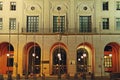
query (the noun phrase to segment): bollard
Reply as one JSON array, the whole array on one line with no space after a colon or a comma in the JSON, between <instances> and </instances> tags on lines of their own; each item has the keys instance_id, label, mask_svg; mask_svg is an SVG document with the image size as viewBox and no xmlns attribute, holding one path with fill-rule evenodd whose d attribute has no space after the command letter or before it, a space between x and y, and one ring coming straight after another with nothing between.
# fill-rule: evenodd
<instances>
[{"instance_id":1,"label":"bollard","mask_svg":"<svg viewBox=\"0 0 120 80\"><path fill-rule=\"evenodd\" d=\"M4 80L3 76L4 75L0 74L0 80Z\"/></svg>"},{"instance_id":2,"label":"bollard","mask_svg":"<svg viewBox=\"0 0 120 80\"><path fill-rule=\"evenodd\" d=\"M25 79L28 79L28 74L26 72L25 77Z\"/></svg>"},{"instance_id":3,"label":"bollard","mask_svg":"<svg viewBox=\"0 0 120 80\"><path fill-rule=\"evenodd\" d=\"M78 73L75 73L74 78L74 80L78 80Z\"/></svg>"},{"instance_id":4,"label":"bollard","mask_svg":"<svg viewBox=\"0 0 120 80\"><path fill-rule=\"evenodd\" d=\"M91 80L95 80L94 73L91 73Z\"/></svg>"},{"instance_id":5,"label":"bollard","mask_svg":"<svg viewBox=\"0 0 120 80\"><path fill-rule=\"evenodd\" d=\"M12 80L12 76L11 73L8 73L8 77L7 80Z\"/></svg>"},{"instance_id":6,"label":"bollard","mask_svg":"<svg viewBox=\"0 0 120 80\"><path fill-rule=\"evenodd\" d=\"M20 74L17 74L16 76L16 80L20 80Z\"/></svg>"},{"instance_id":7,"label":"bollard","mask_svg":"<svg viewBox=\"0 0 120 80\"><path fill-rule=\"evenodd\" d=\"M86 80L86 73L83 73L82 78L84 80Z\"/></svg>"},{"instance_id":8,"label":"bollard","mask_svg":"<svg viewBox=\"0 0 120 80\"><path fill-rule=\"evenodd\" d=\"M42 80L45 80L45 75L46 74L42 73Z\"/></svg>"},{"instance_id":9,"label":"bollard","mask_svg":"<svg viewBox=\"0 0 120 80\"><path fill-rule=\"evenodd\" d=\"M69 80L70 80L70 75L68 74L66 74L66 79Z\"/></svg>"},{"instance_id":10,"label":"bollard","mask_svg":"<svg viewBox=\"0 0 120 80\"><path fill-rule=\"evenodd\" d=\"M35 74L33 76L33 80L37 80L37 78Z\"/></svg>"}]
</instances>

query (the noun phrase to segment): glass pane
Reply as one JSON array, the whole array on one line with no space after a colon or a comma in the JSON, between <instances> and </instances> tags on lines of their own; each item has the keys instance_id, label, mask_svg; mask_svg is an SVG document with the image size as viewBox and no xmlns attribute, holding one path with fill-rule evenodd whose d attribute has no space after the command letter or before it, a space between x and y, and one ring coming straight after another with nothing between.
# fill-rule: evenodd
<instances>
[{"instance_id":1,"label":"glass pane","mask_svg":"<svg viewBox=\"0 0 120 80\"><path fill-rule=\"evenodd\" d=\"M80 22L79 23L80 28L79 29L80 32L91 32L91 16L80 16L79 19Z\"/></svg>"},{"instance_id":2,"label":"glass pane","mask_svg":"<svg viewBox=\"0 0 120 80\"><path fill-rule=\"evenodd\" d=\"M38 32L39 30L38 31L39 27L38 29L39 25L39 17L37 16L27 16L27 32Z\"/></svg>"},{"instance_id":3,"label":"glass pane","mask_svg":"<svg viewBox=\"0 0 120 80\"><path fill-rule=\"evenodd\" d=\"M65 29L65 16L53 16L53 32L64 32L65 31L64 27Z\"/></svg>"}]
</instances>

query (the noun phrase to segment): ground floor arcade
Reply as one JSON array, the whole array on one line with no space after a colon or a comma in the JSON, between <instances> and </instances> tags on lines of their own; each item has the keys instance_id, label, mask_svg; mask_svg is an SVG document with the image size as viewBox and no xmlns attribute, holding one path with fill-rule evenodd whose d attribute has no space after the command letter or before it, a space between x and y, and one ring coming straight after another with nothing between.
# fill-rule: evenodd
<instances>
[{"instance_id":1,"label":"ground floor arcade","mask_svg":"<svg viewBox=\"0 0 120 80\"><path fill-rule=\"evenodd\" d=\"M83 37L83 35L73 35L69 36L63 35L61 40L56 39L56 36L52 35L39 35L33 36L34 35L25 36L27 35L22 35L16 36L18 35L11 35L9 38L9 35L5 35L0 41L0 74L6 74L9 72L13 74L13 75L20 74L21 76L26 74L30 75L31 73L34 74L41 75L39 74L43 73L48 76L55 75L61 73L61 74L68 73L71 75L74 75L75 73L88 72L94 73L97 76L105 76L110 72L120 72L120 50L119 41L117 37L115 36L114 35L112 39L110 35L101 35L103 36L97 35L87 35Z\"/></svg>"}]
</instances>

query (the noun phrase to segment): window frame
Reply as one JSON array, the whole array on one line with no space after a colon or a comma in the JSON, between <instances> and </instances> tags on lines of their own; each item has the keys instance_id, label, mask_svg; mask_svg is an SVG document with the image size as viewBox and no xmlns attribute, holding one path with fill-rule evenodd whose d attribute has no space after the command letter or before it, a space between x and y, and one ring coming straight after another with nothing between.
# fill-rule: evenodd
<instances>
[{"instance_id":1,"label":"window frame","mask_svg":"<svg viewBox=\"0 0 120 80\"><path fill-rule=\"evenodd\" d=\"M9 18L9 30L15 30L16 28L16 18Z\"/></svg>"},{"instance_id":2,"label":"window frame","mask_svg":"<svg viewBox=\"0 0 120 80\"><path fill-rule=\"evenodd\" d=\"M0 30L2 30L3 26L3 18L0 18Z\"/></svg>"},{"instance_id":3,"label":"window frame","mask_svg":"<svg viewBox=\"0 0 120 80\"><path fill-rule=\"evenodd\" d=\"M38 32L39 30L39 16L27 16L26 27L26 31L29 32Z\"/></svg>"},{"instance_id":4,"label":"window frame","mask_svg":"<svg viewBox=\"0 0 120 80\"><path fill-rule=\"evenodd\" d=\"M92 17L90 16L79 16L79 32L92 32ZM84 18L84 19L83 20L83 18ZM86 18L86 19L85 20L85 18Z\"/></svg>"},{"instance_id":5,"label":"window frame","mask_svg":"<svg viewBox=\"0 0 120 80\"><path fill-rule=\"evenodd\" d=\"M16 11L16 2L10 2L10 10L12 11Z\"/></svg>"},{"instance_id":6,"label":"window frame","mask_svg":"<svg viewBox=\"0 0 120 80\"><path fill-rule=\"evenodd\" d=\"M107 1L103 1L102 4L102 10L104 11L108 11L109 9L109 2Z\"/></svg>"},{"instance_id":7,"label":"window frame","mask_svg":"<svg viewBox=\"0 0 120 80\"><path fill-rule=\"evenodd\" d=\"M110 25L109 25L109 18L102 18L102 28L103 30L109 30L110 27ZM105 20L105 19L107 19ZM107 21L106 21L107 20Z\"/></svg>"},{"instance_id":8,"label":"window frame","mask_svg":"<svg viewBox=\"0 0 120 80\"><path fill-rule=\"evenodd\" d=\"M116 10L120 10L120 1L116 1Z\"/></svg>"},{"instance_id":9,"label":"window frame","mask_svg":"<svg viewBox=\"0 0 120 80\"><path fill-rule=\"evenodd\" d=\"M0 11L3 10L3 3L4 2L0 1Z\"/></svg>"},{"instance_id":10,"label":"window frame","mask_svg":"<svg viewBox=\"0 0 120 80\"><path fill-rule=\"evenodd\" d=\"M116 30L120 30L120 18L116 18L115 22L116 20ZM117 19L118 19L118 20L117 21Z\"/></svg>"},{"instance_id":11,"label":"window frame","mask_svg":"<svg viewBox=\"0 0 120 80\"><path fill-rule=\"evenodd\" d=\"M57 16L53 15L53 33L57 33L56 32L60 33L64 33L65 31L65 29L66 25L65 25L66 23L66 19L65 15L63 15ZM56 18L56 19L55 20L55 18Z\"/></svg>"}]
</instances>

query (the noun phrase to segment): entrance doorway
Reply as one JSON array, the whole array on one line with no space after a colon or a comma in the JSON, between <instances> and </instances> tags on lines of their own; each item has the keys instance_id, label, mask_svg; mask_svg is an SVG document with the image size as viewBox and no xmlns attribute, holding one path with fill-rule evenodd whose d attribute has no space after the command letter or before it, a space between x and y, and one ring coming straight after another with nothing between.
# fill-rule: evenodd
<instances>
[{"instance_id":1,"label":"entrance doorway","mask_svg":"<svg viewBox=\"0 0 120 80\"><path fill-rule=\"evenodd\" d=\"M30 43L26 45L25 52L23 56L24 56L23 61L23 74L29 74L27 75L32 74L39 74L41 69L41 62L40 64L41 60L41 50L39 46L36 44ZM26 51L26 49L27 49L27 50Z\"/></svg>"},{"instance_id":2,"label":"entrance doorway","mask_svg":"<svg viewBox=\"0 0 120 80\"><path fill-rule=\"evenodd\" d=\"M66 52L63 48L59 47L57 48L53 51L53 56L52 54L53 57L52 62L53 60L52 73L53 75L60 74L58 73L62 74L67 73L67 65L66 67L67 61L67 57ZM60 71L60 72L59 73L59 71Z\"/></svg>"},{"instance_id":3,"label":"entrance doorway","mask_svg":"<svg viewBox=\"0 0 120 80\"><path fill-rule=\"evenodd\" d=\"M86 49L85 48L81 48L77 50L77 72L87 72L88 71L88 67L87 69L88 65L88 53Z\"/></svg>"},{"instance_id":4,"label":"entrance doorway","mask_svg":"<svg viewBox=\"0 0 120 80\"><path fill-rule=\"evenodd\" d=\"M119 58L120 60L119 55L119 49L120 51L119 46L117 43L113 42L112 42L108 44L107 44L104 49L104 68L105 72L119 72L120 68L118 67L120 67L119 64Z\"/></svg>"},{"instance_id":5,"label":"entrance doorway","mask_svg":"<svg viewBox=\"0 0 120 80\"><path fill-rule=\"evenodd\" d=\"M14 49L12 45L10 43L4 42L5 43L1 43L0 46L0 74L2 74L13 73L13 69L14 59Z\"/></svg>"}]
</instances>

